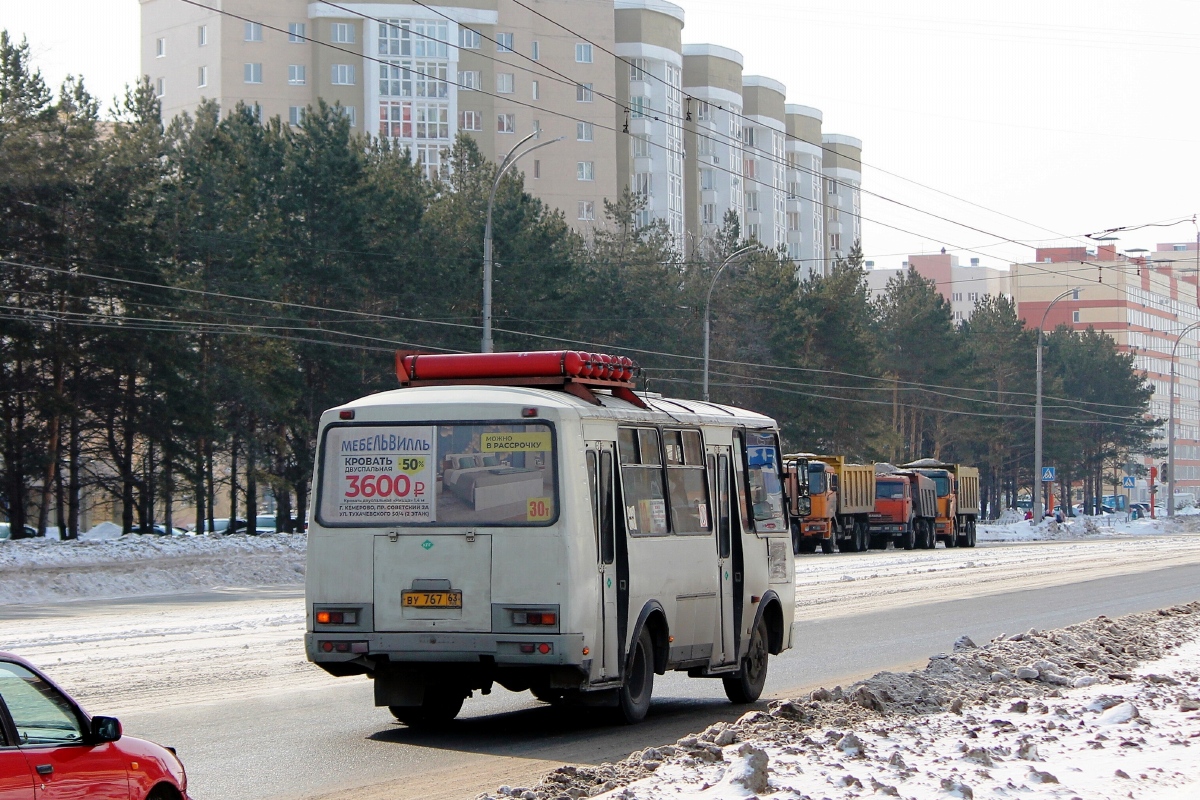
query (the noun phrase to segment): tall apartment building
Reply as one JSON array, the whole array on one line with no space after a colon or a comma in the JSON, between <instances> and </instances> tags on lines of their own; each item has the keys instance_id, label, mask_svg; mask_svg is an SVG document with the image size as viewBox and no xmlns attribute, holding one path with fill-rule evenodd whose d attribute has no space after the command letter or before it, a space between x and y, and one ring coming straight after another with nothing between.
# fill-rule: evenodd
<instances>
[{"instance_id":1,"label":"tall apartment building","mask_svg":"<svg viewBox=\"0 0 1200 800\"><path fill-rule=\"evenodd\" d=\"M732 211L741 229L745 227L744 207L742 125L742 55L735 51L712 44L692 44L683 46L683 90L691 100L685 120L685 227L689 234L688 251L704 254L705 245L724 223L726 215Z\"/></svg>"},{"instance_id":2,"label":"tall apartment building","mask_svg":"<svg viewBox=\"0 0 1200 800\"><path fill-rule=\"evenodd\" d=\"M227 109L244 102L264 119L276 116L295 126L319 99L340 107L356 130L406 146L432 175L445 174L447 152L460 131L472 135L487 158L499 161L524 134L565 138L521 161L527 188L586 233L602 213L603 202L629 189L647 200L642 220L663 219L683 254L703 253L703 244L732 210L745 234L796 259L799 274L846 252L862 232L857 214L861 143L855 138L820 134L820 111L786 104L784 85L767 77L742 76L742 55L718 45L683 45L684 11L666 0L527 0L533 11L505 0L456 0L451 6L406 0L362 0L337 6L303 0L220 0L221 13L172 0L141 0L143 70L156 88L166 117L195 109L205 98ZM809 189L814 170L824 177L820 192Z\"/></svg>"},{"instance_id":3,"label":"tall apartment building","mask_svg":"<svg viewBox=\"0 0 1200 800\"><path fill-rule=\"evenodd\" d=\"M827 263L831 266L833 261L848 255L855 242L861 241L861 198L862 164L861 159L862 141L854 137L835 134L824 134L821 139L824 151L823 168L825 191L825 228L827 239Z\"/></svg>"},{"instance_id":4,"label":"tall apartment building","mask_svg":"<svg viewBox=\"0 0 1200 800\"><path fill-rule=\"evenodd\" d=\"M801 280L814 274L821 275L828 274L824 230L824 190L823 179L824 145L822 135L823 114L818 109L796 104L787 104L785 108L787 131L786 149L788 169L787 178L787 253L797 266L797 277Z\"/></svg>"},{"instance_id":5,"label":"tall apartment building","mask_svg":"<svg viewBox=\"0 0 1200 800\"><path fill-rule=\"evenodd\" d=\"M1063 292L1080 288L1053 306L1046 317L1047 331L1063 323L1080 330L1091 326L1112 336L1120 350L1135 354L1135 363L1154 388L1150 412L1165 420L1169 415L1169 385L1173 350L1183 329L1200 318L1200 254L1194 243L1180 244L1161 244L1150 257L1131 258L1118 254L1113 246L1103 246L1092 252L1087 247L1039 248L1034 262L1012 265L1012 285L1020 316L1031 326L1037 326L1052 299ZM1176 491L1200 493L1200 334L1193 330L1181 343L1175 354ZM1146 500L1144 483L1135 493L1134 500ZM1166 448L1165 425L1162 439L1155 443Z\"/></svg>"},{"instance_id":6,"label":"tall apartment building","mask_svg":"<svg viewBox=\"0 0 1200 800\"><path fill-rule=\"evenodd\" d=\"M978 257L971 257L968 265L961 265L956 255L944 253L910 255L900 268L873 268L874 264L868 261L867 279L868 287L876 296L886 290L886 285L891 279L910 267L924 278L934 281L938 292L950 303L952 316L955 322L960 323L970 319L977 303L986 295L1012 297L1012 275L1009 270L982 266Z\"/></svg>"}]
</instances>

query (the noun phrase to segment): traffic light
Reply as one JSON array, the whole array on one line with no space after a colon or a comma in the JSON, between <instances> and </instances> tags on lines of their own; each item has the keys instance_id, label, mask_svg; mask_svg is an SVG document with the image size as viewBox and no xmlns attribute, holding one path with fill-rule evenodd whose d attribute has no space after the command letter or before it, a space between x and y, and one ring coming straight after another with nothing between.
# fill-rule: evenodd
<instances>
[{"instance_id":1,"label":"traffic light","mask_svg":"<svg viewBox=\"0 0 1200 800\"><path fill-rule=\"evenodd\" d=\"M1163 462L1159 468L1159 480L1164 483L1169 482L1168 467L1168 462Z\"/></svg>"}]
</instances>

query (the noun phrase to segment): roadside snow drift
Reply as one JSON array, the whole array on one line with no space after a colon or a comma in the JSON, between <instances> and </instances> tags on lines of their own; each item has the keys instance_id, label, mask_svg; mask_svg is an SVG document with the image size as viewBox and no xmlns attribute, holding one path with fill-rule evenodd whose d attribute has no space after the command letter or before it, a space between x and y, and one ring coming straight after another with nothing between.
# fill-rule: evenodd
<instances>
[{"instance_id":1,"label":"roadside snow drift","mask_svg":"<svg viewBox=\"0 0 1200 800\"><path fill-rule=\"evenodd\" d=\"M114 539L67 541L47 539L0 540L0 603L44 603L86 598L105 598L189 592L229 586L299 585L303 583L306 542L305 534L249 536L208 534L199 536L126 535Z\"/></svg>"},{"instance_id":2,"label":"roadside snow drift","mask_svg":"<svg viewBox=\"0 0 1200 800\"><path fill-rule=\"evenodd\" d=\"M609 800L686 800L767 797L792 799L885 796L909 798L1192 798L1200 792L1200 674L1200 603L1113 619L1103 617L1059 630L1001 636L979 647L962 636L951 653L935 656L922 672L878 674L848 688L820 689L804 700L773 701L766 711L751 711L732 724L719 723L674 743L637 752L618 764L561 767L533 787L503 787L479 800L599 797Z\"/></svg>"}]
</instances>

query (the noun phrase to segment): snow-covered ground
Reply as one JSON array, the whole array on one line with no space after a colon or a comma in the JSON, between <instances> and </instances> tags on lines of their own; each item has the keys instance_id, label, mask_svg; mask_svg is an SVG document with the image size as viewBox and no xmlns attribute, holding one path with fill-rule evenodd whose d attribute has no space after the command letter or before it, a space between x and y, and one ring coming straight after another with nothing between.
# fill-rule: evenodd
<instances>
[{"instance_id":1,"label":"snow-covered ground","mask_svg":"<svg viewBox=\"0 0 1200 800\"><path fill-rule=\"evenodd\" d=\"M201 591L219 587L243 587L267 585L295 585L303 582L306 541L305 534L272 534L259 536L206 534L199 536L125 535L117 538L64 541L49 539L0 540L0 604L57 602L85 598L112 598Z\"/></svg>"},{"instance_id":2,"label":"snow-covered ground","mask_svg":"<svg viewBox=\"0 0 1200 800\"><path fill-rule=\"evenodd\" d=\"M767 712L752 711L731 725L719 723L670 745L648 748L615 765L561 767L532 788L506 786L483 798L537 799L599 797L605 800L725 800L756 797L801 800L887 796L909 798L1133 798L1151 800L1200 797L1200 659L1200 602L1111 620L1104 617L1056 631L1030 631L977 646L963 637L952 654L935 656L921 673L881 673L848 689L819 690L804 700L774 701Z\"/></svg>"},{"instance_id":3,"label":"snow-covered ground","mask_svg":"<svg viewBox=\"0 0 1200 800\"><path fill-rule=\"evenodd\" d=\"M1150 536L1200 530L1200 509L1192 508L1178 510L1176 519L1168 519L1162 509L1156 519L1144 518L1134 520L1124 513L1098 516L1094 517L1084 516L1069 518L1060 524L1049 519L1036 527L1028 521L1018 519L1000 524L979 525L977 531L979 542L1017 542L1089 539L1122 536Z\"/></svg>"}]
</instances>

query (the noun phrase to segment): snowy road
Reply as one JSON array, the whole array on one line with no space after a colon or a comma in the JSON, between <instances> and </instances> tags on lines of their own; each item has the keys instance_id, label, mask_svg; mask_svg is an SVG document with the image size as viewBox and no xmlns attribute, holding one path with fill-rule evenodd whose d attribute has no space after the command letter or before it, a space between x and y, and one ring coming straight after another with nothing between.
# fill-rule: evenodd
<instances>
[{"instance_id":1,"label":"snowy road","mask_svg":"<svg viewBox=\"0 0 1200 800\"><path fill-rule=\"evenodd\" d=\"M197 800L329 795L360 798L469 797L503 783L524 781L558 763L612 760L631 750L675 738L717 719L732 719L742 711L726 704L719 684L670 675L658 681L650 722L635 729L613 729L541 706L528 696L498 691L468 703L454 733L438 736L412 734L371 704L370 683L360 678L333 680L302 660L302 592L297 588L220 591L190 596L36 606L7 606L0 610L0 649L14 650L42 665L95 712L120 714L128 729L178 747L189 768ZM769 691L774 697L860 677L880 669L920 663L964 633L983 640L1004 632L1064 625L1103 613L1112 615L1200 599L1200 536L1160 536L1136 539L982 546L976 549L802 557L798 565L798 648L773 661Z\"/></svg>"}]
</instances>

